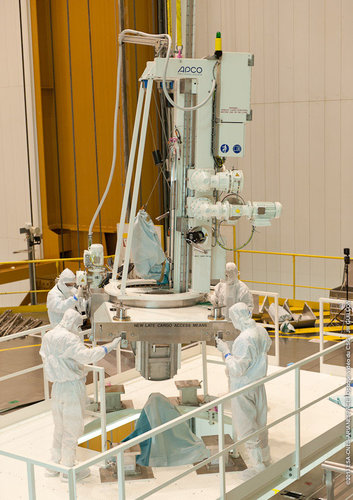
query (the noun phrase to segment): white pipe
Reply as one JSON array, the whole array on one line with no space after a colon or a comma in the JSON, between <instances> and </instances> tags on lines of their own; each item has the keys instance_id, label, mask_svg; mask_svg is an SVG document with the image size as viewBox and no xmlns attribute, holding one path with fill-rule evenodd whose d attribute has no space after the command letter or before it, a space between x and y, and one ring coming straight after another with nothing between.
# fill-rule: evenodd
<instances>
[{"instance_id":1,"label":"white pipe","mask_svg":"<svg viewBox=\"0 0 353 500\"><path fill-rule=\"evenodd\" d=\"M171 46L172 45L171 38L168 34L151 34L135 30L127 29L121 32L119 36L119 47L117 73L116 94L113 134L113 155L109 179L103 195L90 224L88 235L88 242L89 248L92 243L93 231L93 226L110 189L115 170L117 147L117 129L118 113L120 94L120 84L122 61L122 46L125 36L130 34L145 37L160 39L167 39L168 43L168 46L163 75L163 91L167 100L175 107L183 111L189 111L198 109L207 103L212 96L216 86L216 78L213 79L211 90L204 100L197 105L192 107L182 107L178 105L170 98L166 89L166 76L169 58L170 58ZM128 42L132 42L131 38L129 38ZM113 274L113 279L116 279L116 272L115 274L115 278ZM140 38L137 42L142 43Z\"/></svg>"},{"instance_id":2,"label":"white pipe","mask_svg":"<svg viewBox=\"0 0 353 500\"><path fill-rule=\"evenodd\" d=\"M115 108L114 115L113 138L113 154L110 173L106 188L90 224L88 234L88 242L89 248L92 243L93 231L93 227L97 217L105 200L110 189L115 170L117 150L117 130L118 116L120 93L120 84L122 61L122 44L119 45L118 59L117 72L116 93Z\"/></svg>"},{"instance_id":3,"label":"white pipe","mask_svg":"<svg viewBox=\"0 0 353 500\"><path fill-rule=\"evenodd\" d=\"M151 100L153 84L153 80L147 80L147 85L144 109L140 135L139 148L136 167L134 184L130 214L128 235L125 254L123 273L121 284L121 292L124 297L125 291L129 265L129 261L131 250L133 231L133 225L136 213L137 202L138 198L144 152L147 129L150 104Z\"/></svg>"},{"instance_id":4,"label":"white pipe","mask_svg":"<svg viewBox=\"0 0 353 500\"><path fill-rule=\"evenodd\" d=\"M44 394L45 400L48 400L49 398L49 383L43 366L43 376ZM45 332L43 330L41 333L41 344L43 341L43 336Z\"/></svg>"},{"instance_id":5,"label":"white pipe","mask_svg":"<svg viewBox=\"0 0 353 500\"><path fill-rule=\"evenodd\" d=\"M207 401L208 391L208 382L207 361L207 353L206 342L202 340L201 344L202 350L202 359L203 379L202 378L203 389L204 401L206 402Z\"/></svg>"},{"instance_id":6,"label":"white pipe","mask_svg":"<svg viewBox=\"0 0 353 500\"><path fill-rule=\"evenodd\" d=\"M126 496L125 495L125 482L124 461L124 452L120 452L117 456L117 468L118 490L118 499L121 500L125 500Z\"/></svg>"},{"instance_id":7,"label":"white pipe","mask_svg":"<svg viewBox=\"0 0 353 500\"><path fill-rule=\"evenodd\" d=\"M278 304L278 293L276 293L274 297L275 303L275 365L279 367L280 362L279 349L279 325Z\"/></svg>"},{"instance_id":8,"label":"white pipe","mask_svg":"<svg viewBox=\"0 0 353 500\"><path fill-rule=\"evenodd\" d=\"M107 451L107 439L106 416L106 409L105 386L105 379L104 368L99 367L99 379L100 401L100 408L101 430L101 442L102 452Z\"/></svg>"},{"instance_id":9,"label":"white pipe","mask_svg":"<svg viewBox=\"0 0 353 500\"><path fill-rule=\"evenodd\" d=\"M300 479L300 451L301 425L300 427L301 419L301 414L299 411L295 416L295 467L296 479ZM300 369L298 366L295 370L295 409L298 410L300 409Z\"/></svg>"},{"instance_id":10,"label":"white pipe","mask_svg":"<svg viewBox=\"0 0 353 500\"><path fill-rule=\"evenodd\" d=\"M117 272L122 248L125 223L130 190L135 158L136 148L138 137L142 108L145 94L141 82L138 100L133 133L130 151L130 153L127 174L125 184L122 207L120 217L120 221L115 254L112 276L112 281L117 280Z\"/></svg>"},{"instance_id":11,"label":"white pipe","mask_svg":"<svg viewBox=\"0 0 353 500\"><path fill-rule=\"evenodd\" d=\"M27 472L28 492L28 496L29 500L36 500L36 491L35 482L34 467L33 463L31 463L27 462Z\"/></svg>"},{"instance_id":12,"label":"white pipe","mask_svg":"<svg viewBox=\"0 0 353 500\"><path fill-rule=\"evenodd\" d=\"M219 453L222 453L224 448L224 422L223 407L223 403L220 403L217 408L218 410L218 437ZM225 498L226 489L225 470L225 454L221 454L219 457L219 465L220 487L220 498L223 499Z\"/></svg>"},{"instance_id":13,"label":"white pipe","mask_svg":"<svg viewBox=\"0 0 353 500\"><path fill-rule=\"evenodd\" d=\"M165 60L166 60L162 77L162 86L163 92L168 102L174 107L182 111L193 111L198 109L205 105L211 98L215 89L216 85L216 78L213 79L211 88L208 94L205 99L198 104L194 106L189 107L185 107L177 105L170 97L166 89L166 77L168 64L170 56L171 48L171 39L169 35L165 35L168 37L168 47L166 56ZM219 63L216 61L215 66Z\"/></svg>"},{"instance_id":14,"label":"white pipe","mask_svg":"<svg viewBox=\"0 0 353 500\"><path fill-rule=\"evenodd\" d=\"M116 94L113 134L113 155L110 173L107 185L103 195L89 226L88 239L89 248L92 243L93 231L93 226L110 189L115 169L117 150L117 130L118 114L120 94L120 83L122 63L122 44L126 34L132 34L151 37L158 39L169 37L169 46L171 43L169 35L156 35L134 30L126 29L121 32L119 36L119 45L118 62L117 71Z\"/></svg>"},{"instance_id":15,"label":"white pipe","mask_svg":"<svg viewBox=\"0 0 353 500\"><path fill-rule=\"evenodd\" d=\"M320 351L321 353L324 349L324 320L323 315L324 307L323 300L321 297L319 300L319 308L320 328ZM321 373L323 369L323 365L324 361L322 357L320 357L320 371Z\"/></svg>"}]
</instances>

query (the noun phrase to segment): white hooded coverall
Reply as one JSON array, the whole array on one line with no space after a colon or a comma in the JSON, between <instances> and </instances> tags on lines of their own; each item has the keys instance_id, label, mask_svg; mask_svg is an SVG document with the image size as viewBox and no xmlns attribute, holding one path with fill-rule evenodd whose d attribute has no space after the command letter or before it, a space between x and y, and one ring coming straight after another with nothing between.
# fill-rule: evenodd
<instances>
[{"instance_id":1,"label":"white hooded coverall","mask_svg":"<svg viewBox=\"0 0 353 500\"><path fill-rule=\"evenodd\" d=\"M66 310L75 308L78 300L70 288L66 286L66 283L71 283L75 282L75 274L69 269L67 268L60 274L58 282L49 292L47 298L47 307L50 324L54 327L60 323Z\"/></svg>"},{"instance_id":2,"label":"white hooded coverall","mask_svg":"<svg viewBox=\"0 0 353 500\"><path fill-rule=\"evenodd\" d=\"M219 282L215 287L214 294L210 299L214 305L224 305L223 313L227 320L229 317L229 311L230 307L239 302L243 302L247 305L251 314L254 306L252 295L247 285L238 279L238 271L236 265L230 262L226 264L226 279Z\"/></svg>"},{"instance_id":3,"label":"white hooded coverall","mask_svg":"<svg viewBox=\"0 0 353 500\"><path fill-rule=\"evenodd\" d=\"M69 309L65 313L63 318L59 325L45 334L40 351L43 361L45 374L48 380L53 383L52 394L52 411L54 422L54 434L51 454L52 461L71 467L75 464L77 440L83 432L84 426L83 418L86 399L84 364L96 363L101 359L117 345L120 339L115 339L112 343L92 348L85 347L79 335L79 328L82 324L82 315L75 310Z\"/></svg>"},{"instance_id":4,"label":"white hooded coverall","mask_svg":"<svg viewBox=\"0 0 353 500\"><path fill-rule=\"evenodd\" d=\"M227 356L225 361L229 372L230 380L230 391L234 391L266 376L268 363L267 354L272 342L266 330L250 318L247 306L241 302L230 307L229 314L235 328L240 330L240 334L233 343L231 355L227 355L227 347L225 342L218 340L217 347ZM232 412L234 429L238 441L265 426L267 422L267 401L265 387L263 385L258 387L232 399ZM270 463L270 452L268 444L268 432L264 431L256 437L250 438L244 445L246 452L246 462L249 468L259 471Z\"/></svg>"}]
</instances>

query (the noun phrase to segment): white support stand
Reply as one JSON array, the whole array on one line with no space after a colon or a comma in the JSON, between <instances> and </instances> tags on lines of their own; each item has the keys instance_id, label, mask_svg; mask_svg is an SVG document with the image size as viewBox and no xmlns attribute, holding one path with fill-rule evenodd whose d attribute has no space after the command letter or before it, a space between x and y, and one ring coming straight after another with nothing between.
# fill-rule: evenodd
<instances>
[{"instance_id":1,"label":"white support stand","mask_svg":"<svg viewBox=\"0 0 353 500\"><path fill-rule=\"evenodd\" d=\"M269 364L275 366L279 366L280 361L279 356L279 328L278 309L279 293L275 292L268 292L251 290L251 293L254 295L273 297L275 305L275 318L274 325L266 324L261 325L269 328L274 326L275 332L275 355L268 355Z\"/></svg>"}]
</instances>

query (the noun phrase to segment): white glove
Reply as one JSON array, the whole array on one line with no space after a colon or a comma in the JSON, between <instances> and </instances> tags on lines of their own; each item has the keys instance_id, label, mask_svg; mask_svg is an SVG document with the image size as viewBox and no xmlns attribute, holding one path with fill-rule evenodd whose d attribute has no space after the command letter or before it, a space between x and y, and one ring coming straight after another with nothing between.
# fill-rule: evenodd
<instances>
[{"instance_id":1,"label":"white glove","mask_svg":"<svg viewBox=\"0 0 353 500\"><path fill-rule=\"evenodd\" d=\"M217 346L216 346L219 351L224 355L230 353L227 343L222 340L218 338L217 337L216 342Z\"/></svg>"},{"instance_id":2,"label":"white glove","mask_svg":"<svg viewBox=\"0 0 353 500\"><path fill-rule=\"evenodd\" d=\"M78 300L78 305L77 307L80 313L82 313L82 312L86 313L86 308L87 302L85 298L79 297Z\"/></svg>"},{"instance_id":3,"label":"white glove","mask_svg":"<svg viewBox=\"0 0 353 500\"><path fill-rule=\"evenodd\" d=\"M121 337L117 337L119 338L115 338L111 343L105 344L106 350L107 348L108 353L115 349L118 345L121 339Z\"/></svg>"}]
</instances>

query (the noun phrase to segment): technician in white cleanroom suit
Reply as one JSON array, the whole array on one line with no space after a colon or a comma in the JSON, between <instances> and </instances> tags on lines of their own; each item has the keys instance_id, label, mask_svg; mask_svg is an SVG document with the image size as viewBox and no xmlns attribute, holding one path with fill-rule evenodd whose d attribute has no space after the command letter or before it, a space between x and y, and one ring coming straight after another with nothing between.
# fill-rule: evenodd
<instances>
[{"instance_id":1,"label":"technician in white cleanroom suit","mask_svg":"<svg viewBox=\"0 0 353 500\"><path fill-rule=\"evenodd\" d=\"M47 306L49 319L50 323L53 327L60 323L66 310L75 308L78 303L78 298L75 294L75 274L70 269L66 268L60 275L57 283L49 292L47 298Z\"/></svg>"},{"instance_id":2,"label":"technician in white cleanroom suit","mask_svg":"<svg viewBox=\"0 0 353 500\"><path fill-rule=\"evenodd\" d=\"M267 353L272 342L265 328L257 324L250 318L248 307L241 302L232 306L229 311L229 315L234 327L242 333L234 340L231 354L226 342L217 338L217 347L224 355L230 379L230 391L234 391L266 376L267 372ZM237 441L267 425L267 403L265 387L263 385L231 399L233 423ZM244 445L247 456L245 460L249 469L243 474L243 478L250 477L264 469L270 462L270 452L268 444L268 434L266 430L256 437L250 438Z\"/></svg>"},{"instance_id":3,"label":"technician in white cleanroom suit","mask_svg":"<svg viewBox=\"0 0 353 500\"><path fill-rule=\"evenodd\" d=\"M62 320L56 327L45 334L40 351L43 361L45 374L48 380L53 383L52 392L52 410L54 422L54 435L51 455L52 461L70 467L75 464L75 459L77 440L83 432L84 427L83 414L85 406L86 397L84 364L96 363L117 346L121 338L117 338L108 344L91 348L86 347L80 337L80 327L82 323L82 315L77 311L70 309L65 312ZM89 468L78 475L78 480L89 475ZM53 473L48 475L58 475Z\"/></svg>"},{"instance_id":4,"label":"technician in white cleanroom suit","mask_svg":"<svg viewBox=\"0 0 353 500\"><path fill-rule=\"evenodd\" d=\"M213 305L224 305L223 313L228 320L229 318L229 311L230 307L237 303L242 302L246 304L251 315L254 305L252 295L247 285L238 279L238 270L235 264L229 261L226 265L226 276L225 280L221 280L216 286L213 295L210 295L210 300Z\"/></svg>"}]
</instances>

